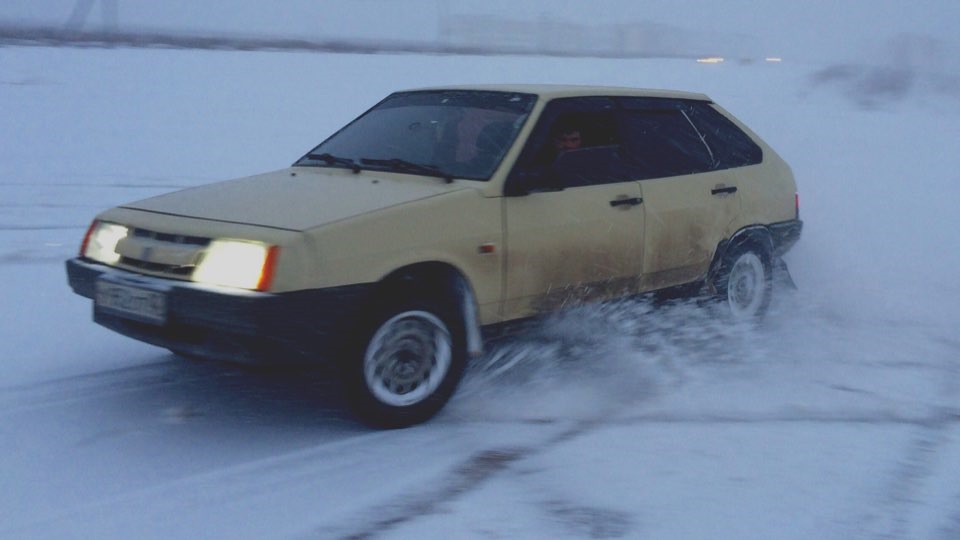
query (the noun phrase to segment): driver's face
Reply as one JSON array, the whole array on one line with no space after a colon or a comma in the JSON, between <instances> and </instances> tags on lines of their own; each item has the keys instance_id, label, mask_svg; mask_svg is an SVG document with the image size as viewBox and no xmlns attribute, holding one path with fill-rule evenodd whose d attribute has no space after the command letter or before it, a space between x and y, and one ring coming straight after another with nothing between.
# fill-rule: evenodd
<instances>
[{"instance_id":1,"label":"driver's face","mask_svg":"<svg viewBox=\"0 0 960 540\"><path fill-rule=\"evenodd\" d=\"M554 139L554 146L557 151L566 151L580 148L582 142L580 132L577 130L576 130L563 133Z\"/></svg>"}]
</instances>

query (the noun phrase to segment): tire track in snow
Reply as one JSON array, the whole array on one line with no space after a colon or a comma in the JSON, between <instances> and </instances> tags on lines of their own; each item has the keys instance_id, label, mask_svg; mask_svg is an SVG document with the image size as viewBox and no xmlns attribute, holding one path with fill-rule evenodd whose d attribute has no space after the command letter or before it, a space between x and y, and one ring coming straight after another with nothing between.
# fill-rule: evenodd
<instances>
[{"instance_id":1,"label":"tire track in snow","mask_svg":"<svg viewBox=\"0 0 960 540\"><path fill-rule=\"evenodd\" d=\"M956 487L960 479L960 421L953 415L949 420L934 422L918 428L902 455L880 486L873 504L855 523L858 538L882 540L911 540L915 538L954 540L960 537L960 492Z\"/></svg>"},{"instance_id":2,"label":"tire track in snow","mask_svg":"<svg viewBox=\"0 0 960 540\"><path fill-rule=\"evenodd\" d=\"M908 539L912 523L911 518L915 507L924 502L920 494L924 484L935 471L935 463L946 441L944 424L922 427L906 450L905 456L899 463L885 489L883 498L879 507L882 513L880 517L871 518L881 527L873 537L885 540L893 540Z\"/></svg>"},{"instance_id":3,"label":"tire track in snow","mask_svg":"<svg viewBox=\"0 0 960 540\"><path fill-rule=\"evenodd\" d=\"M304 499L311 493L319 478L341 475L365 459L357 449L376 444L389 437L389 432L373 432L357 430L342 433L339 437L313 446L214 469L102 498L88 501L81 505L62 508L57 514L38 517L27 516L25 522L0 523L0 537L19 538L35 537L50 538L70 537L65 531L75 531L76 524L88 521L103 523L108 522L116 537L146 536L152 538L159 537L156 530L143 531L143 523L173 523L184 510L207 506L220 509L233 503L248 504L257 509L268 508L277 491L297 487L299 496ZM190 531L172 537L204 537L200 532ZM348 459L337 458L344 455L352 457ZM238 514L251 509L243 508ZM118 513L117 508L125 509Z\"/></svg>"},{"instance_id":4,"label":"tire track in snow","mask_svg":"<svg viewBox=\"0 0 960 540\"><path fill-rule=\"evenodd\" d=\"M549 437L536 446L510 446L483 450L475 453L451 470L435 489L430 489L410 497L404 502L367 508L361 515L345 519L344 523L363 523L362 527L348 526L325 526L307 534L304 538L331 537L353 540L369 539L413 520L441 512L445 504L481 487L486 482L507 470L517 462L542 453L558 445L585 434L606 424L599 419L579 421L569 428Z\"/></svg>"},{"instance_id":5,"label":"tire track in snow","mask_svg":"<svg viewBox=\"0 0 960 540\"><path fill-rule=\"evenodd\" d=\"M330 537L356 539L374 538L418 519L445 511L447 504L477 489L493 478L510 470L519 462L543 453L568 440L605 426L657 424L803 424L915 426L921 434L911 452L916 466L905 472L899 482L920 482L929 473L930 453L935 454L942 442L936 434L950 426L960 426L960 408L931 407L916 412L902 411L884 405L880 408L867 406L837 411L832 409L818 410L797 409L788 407L767 411L716 410L696 413L653 412L626 416L602 416L585 420L536 446L490 448L477 452L451 470L440 480L411 495L402 503L390 502L363 510L338 525L314 530L308 537ZM721 352L703 337L703 328L714 329L710 322L691 331L689 326L682 326L679 333L668 332L664 342L645 343L652 356L678 350L695 359L718 363L713 355ZM521 343L501 354L510 361L497 363L497 356L490 361L494 368L483 374L492 381L504 371L527 368L536 371L537 365L522 365L527 361L525 344ZM876 364L886 367L932 370L932 376L940 380L953 377L951 366L938 362L911 361L906 365L903 359L895 358ZM675 310L667 310L667 320L659 319L655 330L646 329L645 336L663 337L665 325L669 327L675 317L689 314L682 305ZM736 345L740 343L740 334L727 335L721 329L707 335L726 337ZM551 342L557 356L562 356L562 344ZM944 387L942 394L956 394L953 390ZM748 334L745 339L748 345L756 345ZM865 523L861 521L859 530L864 530ZM679 375L682 380L685 371L681 369ZM575 335L571 341L580 344ZM514 417L512 421L525 421Z\"/></svg>"},{"instance_id":6,"label":"tire track in snow","mask_svg":"<svg viewBox=\"0 0 960 540\"><path fill-rule=\"evenodd\" d=\"M867 533L862 536L884 540L910 540L926 525L928 534L933 532L931 523L924 523L923 513L940 501L929 498L938 496L935 485L945 477L960 482L960 471L956 470L950 458L958 455L960 441L951 437L951 430L956 431L960 423L960 410L943 404L954 404L960 396L960 367L946 355L934 367L938 368L940 405L929 406L928 422L918 422L916 433L882 489L877 506L860 518L858 528ZM954 494L950 500L955 509L952 514L925 519L946 520L939 528L937 538L952 540L960 537L960 493L951 488ZM960 353L960 341L929 332L928 340Z\"/></svg>"},{"instance_id":7,"label":"tire track in snow","mask_svg":"<svg viewBox=\"0 0 960 540\"><path fill-rule=\"evenodd\" d=\"M196 362L171 356L169 360L20 385L0 387L0 417L23 413L45 408L88 402L110 397L166 387L173 388L189 388L198 385L212 385L218 388L235 386L252 395L270 395L287 390L297 396L297 390L305 385L313 388L319 385L333 393L334 383L325 372L318 369L310 372L313 377L294 377L301 371L287 371L278 367L255 367L214 362Z\"/></svg>"},{"instance_id":8,"label":"tire track in snow","mask_svg":"<svg viewBox=\"0 0 960 540\"><path fill-rule=\"evenodd\" d=\"M954 540L960 537L960 493L958 493L952 498L951 502L954 509L952 513L948 516L947 521L938 532L938 537L943 540Z\"/></svg>"},{"instance_id":9,"label":"tire track in snow","mask_svg":"<svg viewBox=\"0 0 960 540\"><path fill-rule=\"evenodd\" d=\"M892 425L915 425L924 430L960 425L960 411L945 411L935 415L855 414L819 414L786 412L766 414L728 414L720 413L687 415L677 414L662 414L640 415L628 417L584 420L546 439L540 445L491 448L477 452L449 471L436 487L412 495L403 503L388 503L370 508L341 522L350 524L363 523L360 527L348 525L323 527L306 534L304 538L327 537L354 540L364 540L376 537L393 529L421 518L443 512L445 505L477 489L495 477L509 471L516 463L547 452L557 446L596 430L611 426L654 424L756 424L801 423ZM937 449L937 440L915 445L921 455L917 462L926 463L924 452ZM923 477L922 470L910 472L912 478Z\"/></svg>"},{"instance_id":10,"label":"tire track in snow","mask_svg":"<svg viewBox=\"0 0 960 540\"><path fill-rule=\"evenodd\" d=\"M14 386L0 387L0 416L6 416L48 407L60 406L78 402L90 401L105 397L165 386L188 384L208 380L213 380L230 376L225 370L220 371L204 370L199 374L185 370L182 366L178 366L172 361L126 367L93 373Z\"/></svg>"}]
</instances>

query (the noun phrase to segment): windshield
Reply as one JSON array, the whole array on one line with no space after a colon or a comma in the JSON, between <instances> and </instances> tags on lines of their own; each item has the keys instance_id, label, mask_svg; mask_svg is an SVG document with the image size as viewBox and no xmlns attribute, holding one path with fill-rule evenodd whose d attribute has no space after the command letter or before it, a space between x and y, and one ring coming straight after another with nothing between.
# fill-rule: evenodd
<instances>
[{"instance_id":1,"label":"windshield","mask_svg":"<svg viewBox=\"0 0 960 540\"><path fill-rule=\"evenodd\" d=\"M300 166L315 166L373 170L381 170L476 180L488 180L498 166L522 127L536 99L536 95L495 91L442 90L394 93L315 148L294 164Z\"/></svg>"}]
</instances>

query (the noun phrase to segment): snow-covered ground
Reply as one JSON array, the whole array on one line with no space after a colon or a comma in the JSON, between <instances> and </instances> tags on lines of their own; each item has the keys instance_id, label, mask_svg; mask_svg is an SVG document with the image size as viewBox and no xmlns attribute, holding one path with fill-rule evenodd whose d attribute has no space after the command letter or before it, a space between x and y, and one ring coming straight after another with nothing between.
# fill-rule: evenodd
<instances>
[{"instance_id":1,"label":"snow-covered ground","mask_svg":"<svg viewBox=\"0 0 960 540\"><path fill-rule=\"evenodd\" d=\"M316 54L105 49L0 48L0 281L0 538L608 538L955 539L960 537L960 291L960 218L956 218L960 194L960 94L955 80L930 63L881 67L783 63L701 65L690 60L616 60ZM91 323L89 302L69 292L62 262L74 254L90 218L101 208L179 188L283 167L388 92L400 88L470 82L552 82L676 88L707 93L755 129L792 164L800 187L804 237L787 258L800 291L780 298L767 326L756 330L724 328L688 305L650 311L644 304L585 310L556 318L524 341L503 345L476 363L448 408L425 426L379 433L357 424L343 411L337 387L320 376L183 361L161 350L113 334Z\"/></svg>"}]
</instances>

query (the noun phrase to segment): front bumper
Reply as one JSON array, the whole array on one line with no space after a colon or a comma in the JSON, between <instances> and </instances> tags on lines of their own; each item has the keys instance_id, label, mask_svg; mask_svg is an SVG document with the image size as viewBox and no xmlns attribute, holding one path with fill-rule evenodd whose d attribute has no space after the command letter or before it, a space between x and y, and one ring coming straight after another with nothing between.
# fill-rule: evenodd
<instances>
[{"instance_id":1,"label":"front bumper","mask_svg":"<svg viewBox=\"0 0 960 540\"><path fill-rule=\"evenodd\" d=\"M76 258L66 262L69 285L78 295L95 299L98 279L159 292L165 296L165 316L162 323L148 322L103 308L94 302L94 321L123 335L188 355L225 360L260 363L314 362L339 356L353 328L357 328L358 316L372 295L372 283L274 294L232 290L202 286L193 283L146 276Z\"/></svg>"}]
</instances>

